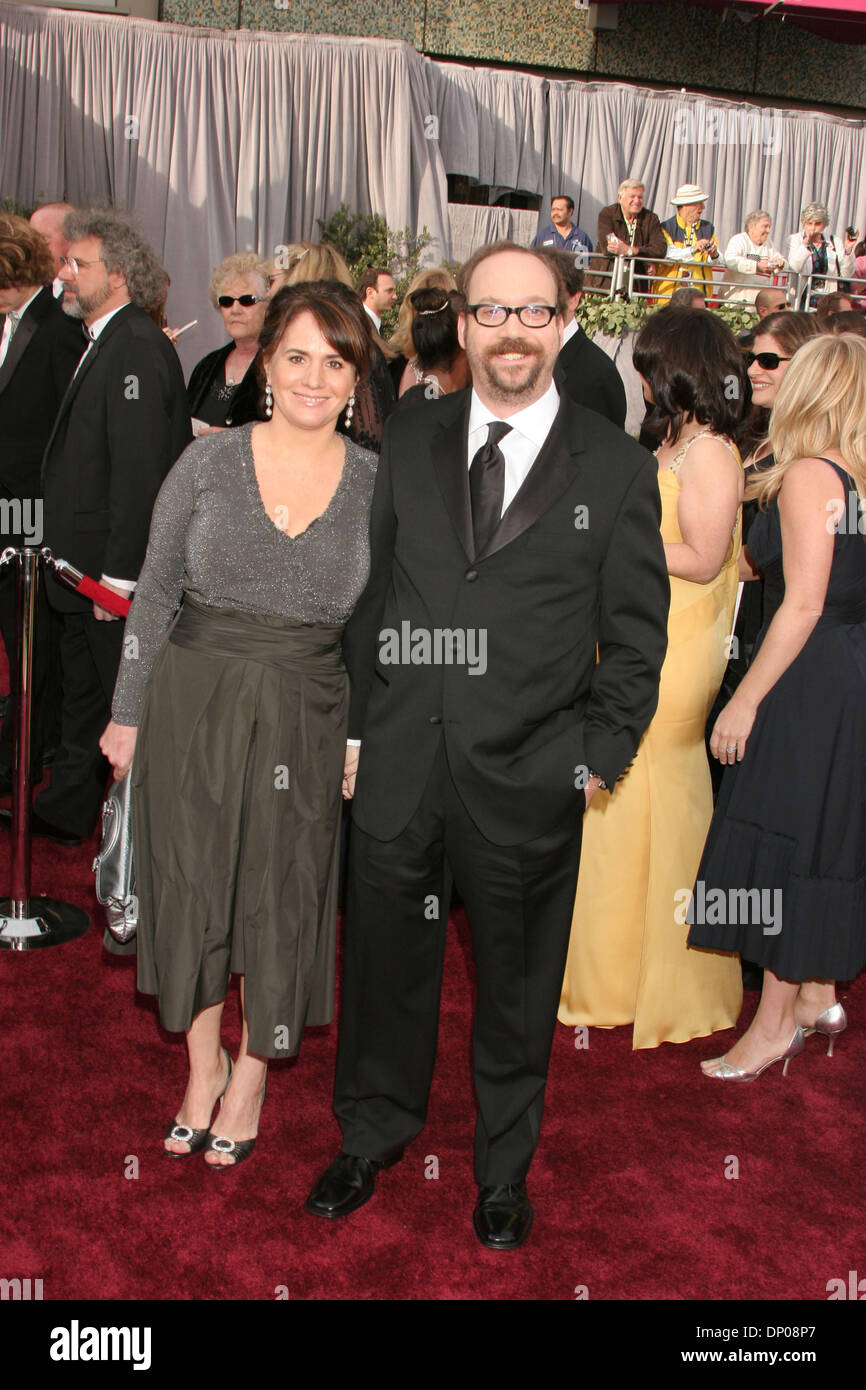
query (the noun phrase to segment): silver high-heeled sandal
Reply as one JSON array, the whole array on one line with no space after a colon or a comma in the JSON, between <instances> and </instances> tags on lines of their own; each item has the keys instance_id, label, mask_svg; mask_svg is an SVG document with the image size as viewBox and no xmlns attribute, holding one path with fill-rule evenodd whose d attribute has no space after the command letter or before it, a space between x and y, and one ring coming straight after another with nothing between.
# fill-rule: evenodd
<instances>
[{"instance_id":1,"label":"silver high-heeled sandal","mask_svg":"<svg viewBox=\"0 0 866 1390\"><path fill-rule=\"evenodd\" d=\"M789 1047L781 1054L768 1060L755 1070L751 1071L735 1067L722 1058L719 1066L715 1071L703 1074L715 1079L743 1082L753 1081L765 1070L779 1061L784 1060L783 1075L787 1074L788 1065L791 1058L803 1051L804 1045L804 1030L797 1025Z\"/></svg>"},{"instance_id":2,"label":"silver high-heeled sandal","mask_svg":"<svg viewBox=\"0 0 866 1390\"><path fill-rule=\"evenodd\" d=\"M835 1038L845 1030L848 1022L846 1013L842 1004L838 1002L821 1013L815 1021L814 1025L804 1028L804 1036L808 1037L815 1033L820 1033L828 1038L827 1056L832 1056Z\"/></svg>"}]
</instances>

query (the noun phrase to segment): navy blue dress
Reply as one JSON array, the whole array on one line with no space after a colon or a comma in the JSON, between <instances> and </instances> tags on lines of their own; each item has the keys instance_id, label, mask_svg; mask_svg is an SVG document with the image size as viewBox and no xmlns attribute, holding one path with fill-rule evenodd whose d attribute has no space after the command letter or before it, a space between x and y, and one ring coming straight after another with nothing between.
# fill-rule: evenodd
<instances>
[{"instance_id":1,"label":"navy blue dress","mask_svg":"<svg viewBox=\"0 0 866 1390\"><path fill-rule=\"evenodd\" d=\"M689 945L738 953L794 983L808 979L851 980L866 963L866 537L857 530L858 496L847 471L832 463L846 487L846 511L837 533L824 611L799 655L761 702L742 762L726 767L696 883ZM749 534L749 550L772 590L784 586L780 519L776 499L756 517Z\"/></svg>"}]
</instances>

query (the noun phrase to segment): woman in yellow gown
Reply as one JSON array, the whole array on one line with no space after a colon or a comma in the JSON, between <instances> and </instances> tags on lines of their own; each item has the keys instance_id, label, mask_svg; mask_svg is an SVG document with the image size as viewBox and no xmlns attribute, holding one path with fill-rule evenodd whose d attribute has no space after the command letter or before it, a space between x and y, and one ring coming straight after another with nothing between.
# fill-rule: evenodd
<instances>
[{"instance_id":1,"label":"woman in yellow gown","mask_svg":"<svg viewBox=\"0 0 866 1390\"><path fill-rule=\"evenodd\" d=\"M743 998L738 958L688 947L687 908L712 814L711 784L704 738L706 721L724 674L737 591L743 466L729 438L743 409L745 376L740 349L726 325L704 310L665 308L652 316L636 341L634 359L654 410L649 422L663 438L657 454L662 505L662 531L672 585L667 654L661 675L658 708L629 771L610 791L595 793L584 820L580 871L559 1018L563 1024L607 1027L632 1023L634 1049L705 1036L735 1024Z\"/></svg>"}]
</instances>

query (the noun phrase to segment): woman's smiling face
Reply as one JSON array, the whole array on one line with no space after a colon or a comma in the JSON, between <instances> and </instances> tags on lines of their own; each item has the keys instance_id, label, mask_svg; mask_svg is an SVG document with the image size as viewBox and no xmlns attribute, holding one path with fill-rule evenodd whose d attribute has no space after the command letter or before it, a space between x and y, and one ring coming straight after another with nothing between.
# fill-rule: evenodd
<instances>
[{"instance_id":1,"label":"woman's smiling face","mask_svg":"<svg viewBox=\"0 0 866 1390\"><path fill-rule=\"evenodd\" d=\"M762 367L758 361L752 362L748 369L748 375L751 381L753 402L757 405L769 408L773 405L781 383L789 364L788 360L782 360L777 367L770 369ZM781 358L787 358L788 354L772 335L765 333L758 333L755 338L752 350L755 354L772 353Z\"/></svg>"}]
</instances>

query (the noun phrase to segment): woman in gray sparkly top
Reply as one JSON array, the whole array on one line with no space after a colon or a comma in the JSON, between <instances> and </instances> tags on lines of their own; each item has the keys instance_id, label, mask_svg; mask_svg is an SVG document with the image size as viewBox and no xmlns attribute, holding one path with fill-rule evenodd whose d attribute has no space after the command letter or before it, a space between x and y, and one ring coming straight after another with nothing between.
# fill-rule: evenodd
<instances>
[{"instance_id":1,"label":"woman in gray sparkly top","mask_svg":"<svg viewBox=\"0 0 866 1390\"><path fill-rule=\"evenodd\" d=\"M369 337L358 297L335 281L285 287L271 301L261 338L269 419L193 442L169 473L155 505L147 554L129 616L112 714L100 744L119 778L132 766L133 831L139 901L138 984L158 999L163 1026L186 1033L191 1068L184 1101L165 1139L165 1151L178 1157L203 1150L207 1166L221 1169L246 1159L255 1142L269 1058L295 1055L305 1025L331 1022L333 1011L337 860L341 781L350 794L345 737L348 689L339 640L369 573L368 526L376 457L334 431L339 417L352 410L354 386L369 368ZM240 974L244 1026L235 1069L221 1044L222 1014L230 972ZM223 1099L215 1132L209 1131L213 1109Z\"/></svg>"}]
</instances>

